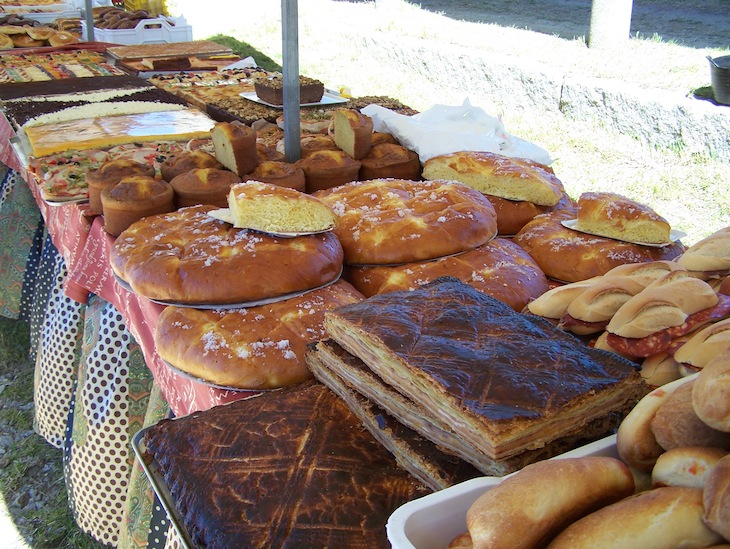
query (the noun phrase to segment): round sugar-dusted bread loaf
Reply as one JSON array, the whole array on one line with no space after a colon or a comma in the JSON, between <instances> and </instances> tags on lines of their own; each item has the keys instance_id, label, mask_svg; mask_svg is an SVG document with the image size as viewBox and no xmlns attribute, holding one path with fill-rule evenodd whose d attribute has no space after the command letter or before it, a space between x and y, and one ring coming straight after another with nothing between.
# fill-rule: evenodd
<instances>
[{"instance_id":1,"label":"round sugar-dusted bread loaf","mask_svg":"<svg viewBox=\"0 0 730 549\"><path fill-rule=\"evenodd\" d=\"M576 213L574 209L556 211L538 215L524 226L514 237L514 241L529 253L549 278L565 282L576 282L605 274L610 270L622 264L641 263L664 260L672 260L680 256L684 250L684 245L679 241L663 246L648 246L629 243L605 237L589 235L564 227L561 221L575 218Z\"/></svg>"},{"instance_id":2,"label":"round sugar-dusted bread loaf","mask_svg":"<svg viewBox=\"0 0 730 549\"><path fill-rule=\"evenodd\" d=\"M452 276L458 278L476 289L505 303L517 311L521 311L528 303L548 290L548 280L534 260L520 247L507 239L497 238L487 243L464 253L431 261L419 262L396 266L354 267L347 270L347 278L361 292L368 297L377 294L400 290L412 289L432 281L441 276Z\"/></svg>"},{"instance_id":3,"label":"round sugar-dusted bread loaf","mask_svg":"<svg viewBox=\"0 0 730 549\"><path fill-rule=\"evenodd\" d=\"M343 249L333 232L289 238L276 237L255 231L236 228L207 214L213 206L193 206L167 214L147 217L135 223L117 237L110 254L111 265L115 274L138 294L154 300L195 305L247 303L313 289L336 280L342 271Z\"/></svg>"},{"instance_id":4,"label":"round sugar-dusted bread loaf","mask_svg":"<svg viewBox=\"0 0 730 549\"><path fill-rule=\"evenodd\" d=\"M317 192L315 196L330 206L338 217L335 231L345 251L345 263L352 265L376 265L399 264L434 259L472 249L493 239L497 233L496 217L493 206L483 194L461 183L441 181L416 181L396 179L377 179L361 182L352 182L338 187Z\"/></svg>"},{"instance_id":5,"label":"round sugar-dusted bread loaf","mask_svg":"<svg viewBox=\"0 0 730 549\"><path fill-rule=\"evenodd\" d=\"M306 345L326 337L323 325L325 311L362 300L363 296L345 281L339 280L333 284L295 297L260 306L234 309L201 309L186 307L169 306L162 312L154 333L156 348L160 356L175 368L215 385L243 389L272 389L298 383L313 377L305 362Z\"/></svg>"}]
</instances>

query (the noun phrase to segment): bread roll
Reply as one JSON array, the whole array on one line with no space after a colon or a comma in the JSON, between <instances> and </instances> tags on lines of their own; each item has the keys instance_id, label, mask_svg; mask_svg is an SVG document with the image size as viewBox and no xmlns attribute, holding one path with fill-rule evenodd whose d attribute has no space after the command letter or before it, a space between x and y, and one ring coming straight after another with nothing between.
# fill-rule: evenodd
<instances>
[{"instance_id":1,"label":"bread roll","mask_svg":"<svg viewBox=\"0 0 730 549\"><path fill-rule=\"evenodd\" d=\"M708 325L693 334L674 354L674 358L677 362L687 366L694 371L700 370L711 360L727 351L730 351L730 317Z\"/></svg>"},{"instance_id":2,"label":"bread roll","mask_svg":"<svg viewBox=\"0 0 730 549\"><path fill-rule=\"evenodd\" d=\"M670 272L677 270L687 270L679 265L677 261L659 260L639 263L634 263L619 265L608 271L605 276L625 277L640 284L645 287L656 280L662 278Z\"/></svg>"},{"instance_id":3,"label":"bread roll","mask_svg":"<svg viewBox=\"0 0 730 549\"><path fill-rule=\"evenodd\" d=\"M164 161L160 166L160 171L162 178L169 182L178 175L197 168L211 168L222 169L224 166L218 161L216 157L201 149L191 151L183 151Z\"/></svg>"},{"instance_id":4,"label":"bread roll","mask_svg":"<svg viewBox=\"0 0 730 549\"><path fill-rule=\"evenodd\" d=\"M688 446L708 446L730 450L730 433L722 432L711 427L701 420L694 411L692 394L696 377L690 377L688 382L679 386L659 407L651 421L651 430L658 444L665 450Z\"/></svg>"},{"instance_id":5,"label":"bread roll","mask_svg":"<svg viewBox=\"0 0 730 549\"><path fill-rule=\"evenodd\" d=\"M126 158L116 158L105 162L98 168L87 173L86 179L88 187L89 197L89 208L92 213L98 214L102 213L101 193L104 188L112 186L117 183L122 179L129 176L140 175L154 177L156 172L154 166Z\"/></svg>"},{"instance_id":6,"label":"bread roll","mask_svg":"<svg viewBox=\"0 0 730 549\"><path fill-rule=\"evenodd\" d=\"M659 353L644 359L641 363L641 368L640 373L648 385L655 388L664 385L682 377L678 363L670 353Z\"/></svg>"},{"instance_id":7,"label":"bread roll","mask_svg":"<svg viewBox=\"0 0 730 549\"><path fill-rule=\"evenodd\" d=\"M730 456L726 456L718 461L706 477L703 494L704 516L704 521L711 529L730 541Z\"/></svg>"},{"instance_id":8,"label":"bread roll","mask_svg":"<svg viewBox=\"0 0 730 549\"><path fill-rule=\"evenodd\" d=\"M217 160L223 164L226 168L242 177L252 171L258 163L258 154L256 146L256 131L243 123L235 122L217 122L211 131L211 135Z\"/></svg>"},{"instance_id":9,"label":"bread roll","mask_svg":"<svg viewBox=\"0 0 730 549\"><path fill-rule=\"evenodd\" d=\"M11 38L16 48L34 48L46 45L46 40L37 40L26 34L14 34Z\"/></svg>"},{"instance_id":10,"label":"bread roll","mask_svg":"<svg viewBox=\"0 0 730 549\"><path fill-rule=\"evenodd\" d=\"M730 270L730 226L719 230L689 247L676 262L681 266L689 270L694 271L713 272Z\"/></svg>"},{"instance_id":11,"label":"bread roll","mask_svg":"<svg viewBox=\"0 0 730 549\"><path fill-rule=\"evenodd\" d=\"M70 32L63 31L59 31L50 36L48 40L50 46L55 47L59 47L71 44L75 44L79 42L79 37L74 34Z\"/></svg>"},{"instance_id":12,"label":"bread roll","mask_svg":"<svg viewBox=\"0 0 730 549\"><path fill-rule=\"evenodd\" d=\"M665 403L676 389L690 380L687 378L682 378L667 384L652 391L643 397L622 421L617 431L616 447L620 458L630 466L641 471L650 472L658 458L665 450L658 442L652 430L651 423L660 407Z\"/></svg>"},{"instance_id":13,"label":"bread roll","mask_svg":"<svg viewBox=\"0 0 730 549\"><path fill-rule=\"evenodd\" d=\"M370 117L354 109L336 109L333 118L333 139L337 146L348 154L354 159L359 160L366 156L370 150L373 130L373 122Z\"/></svg>"},{"instance_id":14,"label":"bread roll","mask_svg":"<svg viewBox=\"0 0 730 549\"><path fill-rule=\"evenodd\" d=\"M527 159L513 158L490 152L463 151L429 158L424 164L423 178L433 180L453 180L462 182L483 193L511 200L531 202L541 206L555 206L563 196L564 190L562 183L549 167Z\"/></svg>"},{"instance_id":15,"label":"bread roll","mask_svg":"<svg viewBox=\"0 0 730 549\"><path fill-rule=\"evenodd\" d=\"M219 213L211 212L215 217L232 223L235 227L253 229L274 234L289 233L316 233L330 230L335 226L336 216L329 206L314 197L295 190L271 184L254 181L248 181L232 185L228 197L229 210Z\"/></svg>"},{"instance_id":16,"label":"bread roll","mask_svg":"<svg viewBox=\"0 0 730 549\"><path fill-rule=\"evenodd\" d=\"M588 288L601 279L601 277L593 277L593 278L577 282L557 286L549 290L528 304L527 309L530 313L547 318L557 320L562 318L571 302L575 299Z\"/></svg>"},{"instance_id":17,"label":"bread roll","mask_svg":"<svg viewBox=\"0 0 730 549\"><path fill-rule=\"evenodd\" d=\"M634 490L634 480L628 467L619 460L608 457L586 457L547 460L528 465L483 494L469 507L466 518L468 531L476 549L493 548L515 549L541 547L570 523L593 511L630 495Z\"/></svg>"},{"instance_id":18,"label":"bread roll","mask_svg":"<svg viewBox=\"0 0 730 549\"><path fill-rule=\"evenodd\" d=\"M706 478L710 471L719 460L728 454L727 450L712 447L698 446L690 446L670 449L659 456L652 470L652 487L669 486L683 486L703 489Z\"/></svg>"},{"instance_id":19,"label":"bread roll","mask_svg":"<svg viewBox=\"0 0 730 549\"><path fill-rule=\"evenodd\" d=\"M607 506L571 524L548 545L548 549L573 549L580 548L603 549L673 549L683 547L704 547L722 541L721 537L705 525L702 519L703 512L702 489L682 487L663 487L639 493Z\"/></svg>"},{"instance_id":20,"label":"bread roll","mask_svg":"<svg viewBox=\"0 0 730 549\"><path fill-rule=\"evenodd\" d=\"M692 403L694 411L702 422L719 431L730 432L730 352L725 352L706 364L704 368L697 374L692 393Z\"/></svg>"},{"instance_id":21,"label":"bread roll","mask_svg":"<svg viewBox=\"0 0 730 549\"><path fill-rule=\"evenodd\" d=\"M626 197L611 192L586 192L579 197L578 202L576 229L598 235L634 243L657 244L655 245L667 244L671 242L671 228L668 222L648 206L639 203Z\"/></svg>"}]
</instances>

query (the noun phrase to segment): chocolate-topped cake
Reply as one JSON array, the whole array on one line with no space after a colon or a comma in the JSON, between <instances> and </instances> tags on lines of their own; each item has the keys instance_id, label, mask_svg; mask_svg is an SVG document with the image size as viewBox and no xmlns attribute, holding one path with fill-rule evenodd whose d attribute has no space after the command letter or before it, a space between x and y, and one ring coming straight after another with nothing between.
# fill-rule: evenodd
<instances>
[{"instance_id":1,"label":"chocolate-topped cake","mask_svg":"<svg viewBox=\"0 0 730 549\"><path fill-rule=\"evenodd\" d=\"M257 81L254 84L256 94L260 100L273 105L283 105L283 92L284 86L283 77L276 75L269 78ZM299 76L300 104L315 103L321 101L324 93L324 86L321 81L305 76Z\"/></svg>"}]
</instances>

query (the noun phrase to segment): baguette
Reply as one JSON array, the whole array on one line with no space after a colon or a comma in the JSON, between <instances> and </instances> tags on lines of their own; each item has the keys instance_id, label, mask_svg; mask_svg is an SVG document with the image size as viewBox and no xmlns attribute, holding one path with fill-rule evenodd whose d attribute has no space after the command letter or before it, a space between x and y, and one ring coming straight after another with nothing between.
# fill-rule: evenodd
<instances>
[{"instance_id":1,"label":"baguette","mask_svg":"<svg viewBox=\"0 0 730 549\"><path fill-rule=\"evenodd\" d=\"M528 465L479 497L467 510L467 527L475 549L486 548L524 549L542 546L571 522L603 506L621 499L633 493L635 487L633 477L628 467L619 460L609 457L586 457L549 460Z\"/></svg>"},{"instance_id":2,"label":"baguette","mask_svg":"<svg viewBox=\"0 0 730 549\"><path fill-rule=\"evenodd\" d=\"M526 311L535 315L550 319L558 320L562 318L571 302L592 285L602 278L599 276L585 280L555 287L542 294L527 305Z\"/></svg>"},{"instance_id":3,"label":"baguette","mask_svg":"<svg viewBox=\"0 0 730 549\"><path fill-rule=\"evenodd\" d=\"M677 263L682 267L691 271L713 272L730 270L730 226L719 230L691 246L677 259Z\"/></svg>"},{"instance_id":4,"label":"baguette","mask_svg":"<svg viewBox=\"0 0 730 549\"><path fill-rule=\"evenodd\" d=\"M730 317L711 324L701 329L692 335L674 354L674 359L683 366L691 370L696 371L700 370L710 361L726 351L730 351Z\"/></svg>"}]
</instances>

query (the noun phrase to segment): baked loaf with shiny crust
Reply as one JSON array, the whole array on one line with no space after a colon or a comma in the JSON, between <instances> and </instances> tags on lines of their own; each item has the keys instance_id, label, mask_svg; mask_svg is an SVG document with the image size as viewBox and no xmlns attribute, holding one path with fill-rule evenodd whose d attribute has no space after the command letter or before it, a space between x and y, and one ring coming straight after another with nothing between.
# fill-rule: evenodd
<instances>
[{"instance_id":1,"label":"baked loaf with shiny crust","mask_svg":"<svg viewBox=\"0 0 730 549\"><path fill-rule=\"evenodd\" d=\"M332 121L333 129L333 138L336 145L352 157L359 160L366 156L370 150L371 146L373 130L373 122L370 117L354 109L341 109L335 109Z\"/></svg>"},{"instance_id":2,"label":"baked loaf with shiny crust","mask_svg":"<svg viewBox=\"0 0 730 549\"><path fill-rule=\"evenodd\" d=\"M384 143L370 147L370 151L361 160L361 166L358 179L365 180L383 178L392 178L414 180L421 180L421 166L418 154L398 144L388 143Z\"/></svg>"},{"instance_id":3,"label":"baked loaf with shiny crust","mask_svg":"<svg viewBox=\"0 0 730 549\"><path fill-rule=\"evenodd\" d=\"M154 177L156 172L154 166L146 164L127 158L116 158L105 162L95 170L91 170L86 174L89 196L89 208L92 213L98 214L102 214L101 193L104 188L109 187L117 183L122 179L129 176L140 175Z\"/></svg>"},{"instance_id":4,"label":"baked loaf with shiny crust","mask_svg":"<svg viewBox=\"0 0 730 549\"><path fill-rule=\"evenodd\" d=\"M232 122L217 122L210 132L214 147L215 156L226 168L242 177L252 171L258 163L258 153L256 145L256 130L242 123L234 121Z\"/></svg>"},{"instance_id":5,"label":"baked loaf with shiny crust","mask_svg":"<svg viewBox=\"0 0 730 549\"><path fill-rule=\"evenodd\" d=\"M639 493L602 508L571 524L548 545L548 549L574 549L578 547L597 549L657 549L687 547L705 547L721 541L721 536L705 525L702 519L703 514L702 489L687 487L663 487Z\"/></svg>"},{"instance_id":6,"label":"baked loaf with shiny crust","mask_svg":"<svg viewBox=\"0 0 730 549\"><path fill-rule=\"evenodd\" d=\"M673 260L682 254L684 247L679 241L662 247L644 246L602 237L584 234L564 227L561 222L575 217L575 211L561 210L539 215L525 225L514 237L514 241L530 254L549 278L565 282L574 282L605 274L615 266L631 263L642 263L661 260Z\"/></svg>"},{"instance_id":7,"label":"baked loaf with shiny crust","mask_svg":"<svg viewBox=\"0 0 730 549\"><path fill-rule=\"evenodd\" d=\"M172 420L164 420L145 431L146 459L155 461L195 547L222 548L264 547L288 549L310 547L364 549L388 546L385 522L398 507L430 492L395 462L392 455L369 433L341 399L321 383L307 382L301 385L270 392Z\"/></svg>"},{"instance_id":8,"label":"baked loaf with shiny crust","mask_svg":"<svg viewBox=\"0 0 730 549\"><path fill-rule=\"evenodd\" d=\"M354 182L314 194L331 207L338 217L335 231L345 250L345 262L350 265L376 265L399 264L432 259L469 250L487 242L496 236L496 221L493 208L484 195L463 184L456 182L379 179L362 182Z\"/></svg>"},{"instance_id":9,"label":"baked loaf with shiny crust","mask_svg":"<svg viewBox=\"0 0 730 549\"><path fill-rule=\"evenodd\" d=\"M650 207L615 193L605 192L585 192L579 198L577 204L577 216L576 229L593 234L635 243L641 243L661 245L671 243L671 228L668 222Z\"/></svg>"},{"instance_id":10,"label":"baked loaf with shiny crust","mask_svg":"<svg viewBox=\"0 0 730 549\"><path fill-rule=\"evenodd\" d=\"M549 167L527 159L513 158L485 151L463 151L434 157L424 162L423 178L434 180L438 179L460 181L483 193L511 200L531 202L541 206L555 206L563 198L564 190L562 183Z\"/></svg>"},{"instance_id":11,"label":"baked loaf with shiny crust","mask_svg":"<svg viewBox=\"0 0 730 549\"><path fill-rule=\"evenodd\" d=\"M175 177L181 174L197 168L210 168L223 169L224 167L216 158L215 156L201 149L197 149L192 151L185 150L180 153L175 155L163 162L160 166L160 171L162 178L169 182Z\"/></svg>"},{"instance_id":12,"label":"baked loaf with shiny crust","mask_svg":"<svg viewBox=\"0 0 730 549\"><path fill-rule=\"evenodd\" d=\"M324 149L311 152L305 157L296 161L295 165L301 168L305 174L306 192L310 193L339 186L358 179L361 162L354 159L342 150L328 150Z\"/></svg>"},{"instance_id":13,"label":"baked loaf with shiny crust","mask_svg":"<svg viewBox=\"0 0 730 549\"><path fill-rule=\"evenodd\" d=\"M176 208L198 205L208 205L222 207L228 207L228 195L231 185L242 181L237 174L228 170L211 167L209 168L195 168L181 173L170 180L170 184L175 192L175 202Z\"/></svg>"},{"instance_id":14,"label":"baked loaf with shiny crust","mask_svg":"<svg viewBox=\"0 0 730 549\"><path fill-rule=\"evenodd\" d=\"M245 181L231 187L228 197L229 210L222 212L211 212L215 217L231 223L237 228L252 229L275 234L298 233L316 233L333 229L336 222L336 216L329 206L312 196L293 189L256 181Z\"/></svg>"},{"instance_id":15,"label":"baked loaf with shiny crust","mask_svg":"<svg viewBox=\"0 0 730 549\"><path fill-rule=\"evenodd\" d=\"M495 208L497 215L498 230L500 235L509 236L513 236L519 232L524 226L528 222L541 213L545 213L558 210L570 210L574 208L574 203L567 193L564 192L558 203L553 206L542 206L526 201L519 201L511 200L491 195L486 195Z\"/></svg>"},{"instance_id":16,"label":"baked loaf with shiny crust","mask_svg":"<svg viewBox=\"0 0 730 549\"><path fill-rule=\"evenodd\" d=\"M528 302L546 292L548 288L547 279L532 258L517 245L506 239L497 238L472 250L453 256L438 259L395 266L354 267L347 269L346 276L361 293L368 297L377 294L400 290L412 289L432 281L442 276L454 276L478 290L507 304L517 311L521 311Z\"/></svg>"},{"instance_id":17,"label":"baked loaf with shiny crust","mask_svg":"<svg viewBox=\"0 0 730 549\"><path fill-rule=\"evenodd\" d=\"M727 272L730 268L730 226L719 230L689 247L677 260L680 265L685 268L692 271L701 271L710 273L721 272Z\"/></svg>"},{"instance_id":18,"label":"baked loaf with shiny crust","mask_svg":"<svg viewBox=\"0 0 730 549\"><path fill-rule=\"evenodd\" d=\"M707 363L703 369L698 373L693 387L692 402L694 411L703 422L714 429L730 433L730 351L726 351Z\"/></svg>"},{"instance_id":19,"label":"baked loaf with shiny crust","mask_svg":"<svg viewBox=\"0 0 730 549\"><path fill-rule=\"evenodd\" d=\"M306 345L326 337L322 323L325 311L338 306L359 301L364 298L346 281L337 281L332 285L284 300L258 306L237 309L217 310L170 306L163 311L155 328L154 336L157 353L172 366L215 385L243 389L272 389L302 382L313 376L305 364Z\"/></svg>"},{"instance_id":20,"label":"baked loaf with shiny crust","mask_svg":"<svg viewBox=\"0 0 730 549\"><path fill-rule=\"evenodd\" d=\"M293 164L282 161L261 161L252 172L248 174L247 179L273 184L282 187L290 188L304 193L306 189L304 172L301 168Z\"/></svg>"},{"instance_id":21,"label":"baked loaf with shiny crust","mask_svg":"<svg viewBox=\"0 0 730 549\"><path fill-rule=\"evenodd\" d=\"M481 495L468 509L466 518L468 530L475 548L491 548L530 549L543 546L569 524L594 511L631 495L635 489L634 479L628 467L620 460L610 457L585 457L548 460L528 465Z\"/></svg>"},{"instance_id":22,"label":"baked loaf with shiny crust","mask_svg":"<svg viewBox=\"0 0 730 549\"><path fill-rule=\"evenodd\" d=\"M280 238L249 230L235 228L210 216L211 206L195 206L164 215L152 216L134 224L117 238L110 252L110 263L115 274L130 285L135 292L150 299L187 304L231 304L246 303L312 289L333 282L341 274L343 253L340 243L332 233L292 238Z\"/></svg>"},{"instance_id":23,"label":"baked loaf with shiny crust","mask_svg":"<svg viewBox=\"0 0 730 549\"><path fill-rule=\"evenodd\" d=\"M102 210L104 218L104 231L116 237L139 219L157 214L163 214L174 210L174 192L170 184L160 179L143 175L138 175L124 178L113 186L104 188L101 194Z\"/></svg>"}]
</instances>

